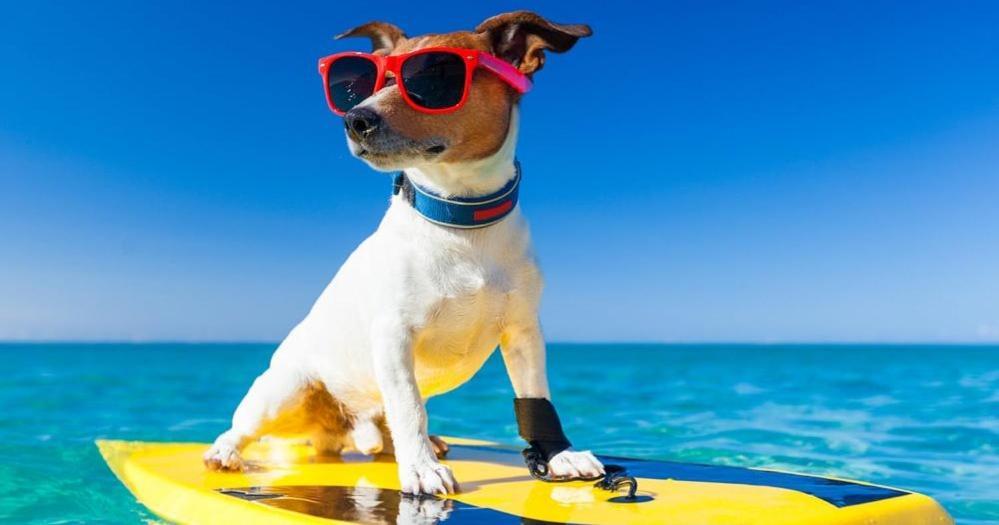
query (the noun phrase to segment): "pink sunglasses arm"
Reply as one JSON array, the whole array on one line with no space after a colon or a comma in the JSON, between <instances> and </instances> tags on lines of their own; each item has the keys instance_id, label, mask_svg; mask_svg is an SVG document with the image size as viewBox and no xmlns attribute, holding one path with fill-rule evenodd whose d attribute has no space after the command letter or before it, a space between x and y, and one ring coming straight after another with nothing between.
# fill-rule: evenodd
<instances>
[{"instance_id":1,"label":"pink sunglasses arm","mask_svg":"<svg viewBox=\"0 0 999 525\"><path fill-rule=\"evenodd\" d=\"M492 72L498 76L521 94L525 93L531 89L532 83L530 79L516 68L507 62L492 55L481 51L478 58L480 65Z\"/></svg>"}]
</instances>

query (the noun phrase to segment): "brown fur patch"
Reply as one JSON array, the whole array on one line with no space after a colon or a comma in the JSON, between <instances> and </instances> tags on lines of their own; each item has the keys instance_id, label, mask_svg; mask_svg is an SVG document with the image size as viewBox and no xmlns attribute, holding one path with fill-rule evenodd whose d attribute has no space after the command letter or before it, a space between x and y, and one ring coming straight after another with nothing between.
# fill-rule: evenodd
<instances>
[{"instance_id":1,"label":"brown fur patch","mask_svg":"<svg viewBox=\"0 0 999 525\"><path fill-rule=\"evenodd\" d=\"M298 398L288 404L286 409L280 411L277 418L268 422L261 431L260 435L276 435L280 436L297 435L307 433L321 433L331 435L344 435L353 428L353 419L342 404L337 401L328 391L322 383L313 383L304 389Z\"/></svg>"},{"instance_id":2,"label":"brown fur patch","mask_svg":"<svg viewBox=\"0 0 999 525\"><path fill-rule=\"evenodd\" d=\"M476 28L477 32L487 34L494 54L515 65L522 72L529 75L535 73L543 67L545 59L545 49L560 53L565 52L572 48L579 38L593 35L590 27L584 24L560 24L552 22L531 11L516 11L497 15L483 22Z\"/></svg>"},{"instance_id":3,"label":"brown fur patch","mask_svg":"<svg viewBox=\"0 0 999 525\"><path fill-rule=\"evenodd\" d=\"M437 157L432 157L435 162L450 163L482 159L495 153L504 144L510 124L511 110L521 96L493 74L480 69L475 72L464 107L450 113L426 114L408 106L395 83L382 88L371 107L378 112L393 138L409 147L379 149L378 144L369 144L362 152L367 160L376 166L398 170L400 160L406 161L405 155L432 154L434 148L444 145L448 148ZM371 22L350 30L340 36L368 36L372 40L375 53L381 55L399 55L426 48L442 46L474 49L489 52L511 63L524 74L531 75L544 66L545 50L560 53L570 50L578 39L593 34L588 25L580 24L557 24L529 11L515 11L494 16L484 21L472 32L468 31L408 37L396 26L383 22ZM423 144L430 145L429 149L420 151ZM364 139L354 136L355 140L363 144Z\"/></svg>"},{"instance_id":4,"label":"brown fur patch","mask_svg":"<svg viewBox=\"0 0 999 525\"><path fill-rule=\"evenodd\" d=\"M466 104L455 112L443 114L428 114L417 111L406 104L395 85L382 88L391 90L378 105L378 111L389 127L404 136L418 141L434 138L445 138L450 146L438 159L442 162L457 162L480 159L490 156L502 146L508 132L511 109L519 95L493 74L480 69L475 72ZM484 34L469 32L458 32L441 35L427 35L403 40L390 54L395 55L407 53L419 49L442 46L475 49L489 51L491 46Z\"/></svg>"}]
</instances>

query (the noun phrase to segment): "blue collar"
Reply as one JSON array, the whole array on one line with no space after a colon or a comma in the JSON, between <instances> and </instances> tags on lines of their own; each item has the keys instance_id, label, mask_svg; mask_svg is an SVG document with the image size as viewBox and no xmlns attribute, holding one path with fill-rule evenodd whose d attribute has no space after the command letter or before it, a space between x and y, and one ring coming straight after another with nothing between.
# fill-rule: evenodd
<instances>
[{"instance_id":1,"label":"blue collar","mask_svg":"<svg viewBox=\"0 0 999 525\"><path fill-rule=\"evenodd\" d=\"M442 197L427 189L416 185L402 171L395 176L393 195L398 194L428 221L444 226L465 229L482 228L499 222L514 210L518 201L519 186L521 178L520 163L515 161L515 176L499 190L488 195L475 197Z\"/></svg>"}]
</instances>

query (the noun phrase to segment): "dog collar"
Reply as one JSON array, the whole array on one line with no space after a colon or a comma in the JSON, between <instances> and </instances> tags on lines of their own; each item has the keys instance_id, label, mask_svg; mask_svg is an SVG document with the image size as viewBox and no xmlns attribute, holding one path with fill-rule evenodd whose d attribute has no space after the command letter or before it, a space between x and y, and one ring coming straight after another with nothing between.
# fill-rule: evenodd
<instances>
[{"instance_id":1,"label":"dog collar","mask_svg":"<svg viewBox=\"0 0 999 525\"><path fill-rule=\"evenodd\" d=\"M443 226L466 229L482 228L497 223L512 212L518 201L519 186L521 178L520 163L515 161L515 176L498 191L484 196L464 198L458 197L445 198L412 182L403 171L395 175L393 194L399 195L427 220Z\"/></svg>"}]
</instances>

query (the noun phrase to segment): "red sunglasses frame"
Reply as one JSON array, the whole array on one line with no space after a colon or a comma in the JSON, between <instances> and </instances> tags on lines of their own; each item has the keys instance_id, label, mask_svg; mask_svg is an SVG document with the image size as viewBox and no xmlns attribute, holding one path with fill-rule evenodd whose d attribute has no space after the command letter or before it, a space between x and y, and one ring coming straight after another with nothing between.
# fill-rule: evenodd
<instances>
[{"instance_id":1,"label":"red sunglasses frame","mask_svg":"<svg viewBox=\"0 0 999 525\"><path fill-rule=\"evenodd\" d=\"M377 66L377 78L372 94L376 93L384 86L387 72L393 72L402 97L409 106L418 111L430 114L443 114L458 110L467 102L474 73L477 68L481 67L493 73L519 93L524 94L532 88L531 80L511 64L486 52L472 49L449 47L431 47L417 50L409 53L385 56L353 51L337 53L321 58L318 64L319 73L322 77L328 106L333 113L342 116L346 113L337 108L333 102L329 84L329 72L333 63L342 58L349 57L359 57L368 59ZM401 69L407 59L424 54L441 52L453 54L463 59L466 71L461 99L453 106L442 108L428 108L420 106L412 100L404 86Z\"/></svg>"}]
</instances>

